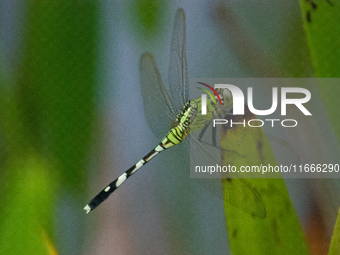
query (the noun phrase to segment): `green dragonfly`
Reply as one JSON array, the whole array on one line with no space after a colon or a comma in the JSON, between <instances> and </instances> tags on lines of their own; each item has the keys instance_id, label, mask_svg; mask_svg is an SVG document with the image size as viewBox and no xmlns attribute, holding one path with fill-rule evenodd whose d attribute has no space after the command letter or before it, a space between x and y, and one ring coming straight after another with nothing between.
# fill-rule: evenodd
<instances>
[{"instance_id":1,"label":"green dragonfly","mask_svg":"<svg viewBox=\"0 0 340 255\"><path fill-rule=\"evenodd\" d=\"M171 45L168 86L168 91L162 80L160 73L154 60L150 53L144 53L140 59L140 69L141 91L144 103L144 110L147 122L154 133L157 137L163 137L160 143L145 156L120 176L108 185L95 197L90 202L84 209L88 213L93 210L105 200L123 183L139 169L161 152L180 143L186 143L190 139L185 139L189 134L193 140L198 142L214 117L224 115L232 103L230 91L226 89L220 89L216 90L218 94L219 98L215 95L217 102L221 101L221 104L215 104L215 99L211 96L207 102L207 115L201 115L201 97L194 100L188 100L188 84L186 54L185 33L185 17L183 9L179 9L176 14L174 25ZM242 203L236 199L229 196L224 197L225 200L242 210L261 218L266 218L266 211L260 195L243 179L227 179L228 190L236 191L243 194ZM221 181L220 179L210 180L202 180L203 184L211 182ZM165 131L170 130L165 136ZM201 133L197 136L197 134L200 129ZM202 143L202 147L207 146ZM216 147L213 143L211 146Z\"/></svg>"}]
</instances>

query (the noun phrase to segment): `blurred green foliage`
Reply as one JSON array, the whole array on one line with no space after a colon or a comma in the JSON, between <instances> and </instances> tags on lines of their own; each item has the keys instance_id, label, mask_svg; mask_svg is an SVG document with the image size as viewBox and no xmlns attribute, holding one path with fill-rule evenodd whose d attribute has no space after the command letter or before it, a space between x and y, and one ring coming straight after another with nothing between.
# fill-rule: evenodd
<instances>
[{"instance_id":1,"label":"blurred green foliage","mask_svg":"<svg viewBox=\"0 0 340 255\"><path fill-rule=\"evenodd\" d=\"M162 31L162 25L165 20L167 12L166 10L168 5L171 3L163 0L132 0L130 6L131 10L129 12L131 16L130 18L131 22L131 27L134 32L138 37L137 41L141 41L141 39L159 38L159 35Z\"/></svg>"},{"instance_id":2,"label":"blurred green foliage","mask_svg":"<svg viewBox=\"0 0 340 255\"><path fill-rule=\"evenodd\" d=\"M321 78L336 78L340 77L340 66L339 62L340 56L340 14L340 0L331 0L309 1L300 0L301 12L308 43L314 71L316 77ZM340 92L340 86L324 86L320 83L319 87L322 97L331 121L339 141L340 141L340 123L338 111L340 104L339 96Z\"/></svg>"},{"instance_id":3,"label":"blurred green foliage","mask_svg":"<svg viewBox=\"0 0 340 255\"><path fill-rule=\"evenodd\" d=\"M51 239L53 245L56 231L54 221L58 201L62 200L60 189L65 194L72 194L75 198L84 193L90 152L94 138L97 88L96 79L98 11L98 1L28 1L26 8L26 20L23 41L22 59L17 71L14 84L0 84L0 123L2 152L1 159L1 187L0 198L2 202L0 217L0 254L49 254L51 250L47 241Z\"/></svg>"}]
</instances>

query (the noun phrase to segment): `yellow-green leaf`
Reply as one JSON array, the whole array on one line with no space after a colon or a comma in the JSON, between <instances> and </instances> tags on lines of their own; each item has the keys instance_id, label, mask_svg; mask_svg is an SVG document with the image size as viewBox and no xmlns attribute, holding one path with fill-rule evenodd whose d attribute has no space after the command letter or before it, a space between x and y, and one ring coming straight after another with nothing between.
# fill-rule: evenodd
<instances>
[{"instance_id":1,"label":"yellow-green leaf","mask_svg":"<svg viewBox=\"0 0 340 255\"><path fill-rule=\"evenodd\" d=\"M232 254L308 254L308 250L301 227L282 178L249 178L245 179L223 179L223 184L224 196L228 198L230 203L225 203L225 210L230 247ZM238 125L238 127L224 130L222 146L228 150L235 151L234 156L229 153L223 155L223 165L234 165L238 170L242 166L249 166L271 164L272 166L276 165L276 161L265 134L261 128L251 128ZM235 189L229 187L232 182L241 183L246 182L246 185L241 184L241 188ZM253 114L248 114L243 117L247 120L256 118ZM230 177L237 177L234 174ZM274 177L280 177L278 174Z\"/></svg>"}]
</instances>

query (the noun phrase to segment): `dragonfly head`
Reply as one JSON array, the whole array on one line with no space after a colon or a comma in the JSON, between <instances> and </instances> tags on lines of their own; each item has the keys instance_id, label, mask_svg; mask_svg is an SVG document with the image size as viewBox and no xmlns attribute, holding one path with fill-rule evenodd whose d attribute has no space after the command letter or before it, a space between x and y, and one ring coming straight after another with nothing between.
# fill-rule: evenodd
<instances>
[{"instance_id":1,"label":"dragonfly head","mask_svg":"<svg viewBox=\"0 0 340 255\"><path fill-rule=\"evenodd\" d=\"M219 95L221 99L223 108L230 108L228 107L232 106L233 98L232 100L232 95L229 89L216 89L216 90Z\"/></svg>"}]
</instances>

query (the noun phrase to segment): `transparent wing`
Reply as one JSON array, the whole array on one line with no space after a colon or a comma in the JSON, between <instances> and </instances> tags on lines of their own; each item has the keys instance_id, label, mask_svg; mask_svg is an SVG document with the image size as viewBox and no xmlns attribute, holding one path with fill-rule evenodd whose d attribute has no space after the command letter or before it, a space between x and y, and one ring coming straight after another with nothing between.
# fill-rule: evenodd
<instances>
[{"instance_id":1,"label":"transparent wing","mask_svg":"<svg viewBox=\"0 0 340 255\"><path fill-rule=\"evenodd\" d=\"M288 143L281 139L264 133L260 128L245 128L241 125L231 128L226 128L224 126L213 133L212 123L208 123L204 128L194 133L190 134L190 160L195 165L204 166L225 165L237 165L241 163L245 165L256 165L272 161L272 153L277 151L281 154L286 154L291 163L298 163L299 159L298 155ZM262 218L266 218L266 211L265 206L258 191L245 179L239 177L246 177L238 173L233 173L226 176L219 176L223 180L216 178L206 178L196 179L200 184L217 197L223 198L225 201L247 213ZM231 118L236 122L241 122L240 117L229 115L224 118ZM243 117L247 119L255 119L256 117L249 112ZM270 143L271 151L267 151L268 145L268 140ZM221 133L224 137L221 143ZM228 138L226 142L225 138Z\"/></svg>"},{"instance_id":2,"label":"transparent wing","mask_svg":"<svg viewBox=\"0 0 340 255\"><path fill-rule=\"evenodd\" d=\"M241 210L251 215L253 215L259 218L266 218L266 211L265 206L260 195L257 191L245 178L197 178L195 180L203 187L212 194ZM216 151L221 151L220 149L211 145L203 144L199 141L195 135L191 134L191 135L178 145L176 153L177 159L183 167L183 168L188 169L191 167L191 163L194 162L199 165L201 164L214 164L218 163L221 164L221 158L216 157ZM190 153L193 148L200 150L194 153ZM194 142L197 144L193 146ZM223 193L223 186L225 190ZM194 157L190 156L194 155Z\"/></svg>"},{"instance_id":3,"label":"transparent wing","mask_svg":"<svg viewBox=\"0 0 340 255\"><path fill-rule=\"evenodd\" d=\"M176 14L174 23L171 46L169 70L169 84L170 97L165 87L155 62L151 54L149 53L145 53L141 56L140 63L140 72L141 86L145 115L149 126L157 138L162 138L168 132L172 122L175 120L176 116L188 100L188 86L185 38L185 17L183 9L179 9Z\"/></svg>"},{"instance_id":4,"label":"transparent wing","mask_svg":"<svg viewBox=\"0 0 340 255\"><path fill-rule=\"evenodd\" d=\"M176 111L165 87L158 69L154 60L150 53L145 53L141 55L139 68L140 72L141 92L143 99L144 111L147 122L149 126L158 139L162 139L167 133L171 125L171 122L175 120L176 116Z\"/></svg>"},{"instance_id":5,"label":"transparent wing","mask_svg":"<svg viewBox=\"0 0 340 255\"><path fill-rule=\"evenodd\" d=\"M222 181L226 190L224 193L224 198L226 202L228 202L236 207L249 214L257 216L259 218L266 218L266 210L263 202L261 197L257 191L244 179L234 178L233 179L227 178L223 178ZM242 194L242 196L239 195Z\"/></svg>"},{"instance_id":6,"label":"transparent wing","mask_svg":"<svg viewBox=\"0 0 340 255\"><path fill-rule=\"evenodd\" d=\"M185 16L183 9L178 9L175 18L172 36L169 67L168 81L171 97L173 100L174 105L176 109L181 109L185 104L188 100L188 87L187 66L186 55Z\"/></svg>"},{"instance_id":7,"label":"transparent wing","mask_svg":"<svg viewBox=\"0 0 340 255\"><path fill-rule=\"evenodd\" d=\"M266 211L265 206L260 195L245 179L234 178L212 179L203 178L197 179L198 183L211 193L219 198L224 200L242 211L255 216L262 219L266 217ZM222 182L226 190L223 192Z\"/></svg>"},{"instance_id":8,"label":"transparent wing","mask_svg":"<svg viewBox=\"0 0 340 255\"><path fill-rule=\"evenodd\" d=\"M241 210L249 214L254 215L259 218L266 218L266 209L260 195L255 188L250 185L245 178L223 178L220 175L220 178L196 178L195 180L207 190L218 198L222 199ZM194 133L190 135L190 157L191 163L202 166L209 165L213 166L217 164L222 165L221 154L221 149L206 143L202 143ZM231 151L229 153L223 152L234 157L243 157L240 155L235 155L235 152ZM234 177L238 176L233 175Z\"/></svg>"}]
</instances>

